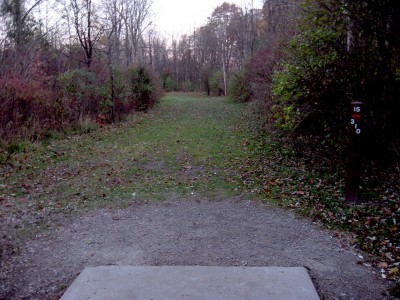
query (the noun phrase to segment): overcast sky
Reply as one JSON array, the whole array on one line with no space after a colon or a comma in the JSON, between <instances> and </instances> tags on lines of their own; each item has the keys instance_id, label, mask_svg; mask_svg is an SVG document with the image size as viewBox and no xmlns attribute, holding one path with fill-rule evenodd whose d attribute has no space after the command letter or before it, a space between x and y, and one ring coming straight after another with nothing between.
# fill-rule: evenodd
<instances>
[{"instance_id":1,"label":"overcast sky","mask_svg":"<svg viewBox=\"0 0 400 300\"><path fill-rule=\"evenodd\" d=\"M251 0L205 0L153 0L154 23L158 32L165 36L179 35L185 33L189 33L193 32L193 29L204 25L207 21L207 17L211 16L213 10L224 2L234 3L243 8L247 3L247 5L251 4ZM261 8L263 0L253 0L254 8Z\"/></svg>"}]
</instances>

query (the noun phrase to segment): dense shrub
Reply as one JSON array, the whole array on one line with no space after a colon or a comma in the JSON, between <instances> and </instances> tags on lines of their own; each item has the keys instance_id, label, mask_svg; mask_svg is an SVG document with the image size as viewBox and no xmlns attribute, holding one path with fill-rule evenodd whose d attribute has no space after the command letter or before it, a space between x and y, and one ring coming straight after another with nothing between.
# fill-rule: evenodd
<instances>
[{"instance_id":1,"label":"dense shrub","mask_svg":"<svg viewBox=\"0 0 400 300\"><path fill-rule=\"evenodd\" d=\"M209 87L212 94L220 96L224 95L224 86L223 75L222 71L215 71L209 79Z\"/></svg>"},{"instance_id":2,"label":"dense shrub","mask_svg":"<svg viewBox=\"0 0 400 300\"><path fill-rule=\"evenodd\" d=\"M177 89L177 84L171 75L171 71L167 68L165 68L162 72L160 77L161 81L162 88L164 91L169 92L176 91Z\"/></svg>"},{"instance_id":3,"label":"dense shrub","mask_svg":"<svg viewBox=\"0 0 400 300\"><path fill-rule=\"evenodd\" d=\"M346 47L344 43L344 32L337 29L345 26L340 18L340 11L334 11L327 16L322 10L315 8L311 3L306 6L305 17L300 26L299 34L292 38L283 61L279 66L274 77L273 92L277 102L275 107L277 124L281 129L292 130L301 126L303 121L316 112L328 112L321 119L326 121L318 126L328 129L330 123L341 123L345 117L342 110L343 104L346 100L346 90L348 85L339 79L342 75L338 67Z\"/></svg>"},{"instance_id":4,"label":"dense shrub","mask_svg":"<svg viewBox=\"0 0 400 300\"><path fill-rule=\"evenodd\" d=\"M100 115L98 115L97 120L102 119L104 123L109 122L113 122L119 119L124 115L129 114L134 108L133 104L130 104L129 89L126 88L125 79L122 72L117 68L113 67L109 70L110 72L108 77L105 81L99 88L100 98L99 105L99 109Z\"/></svg>"},{"instance_id":5,"label":"dense shrub","mask_svg":"<svg viewBox=\"0 0 400 300\"><path fill-rule=\"evenodd\" d=\"M100 85L97 81L96 74L86 69L73 69L75 70L70 70L58 76L58 81L60 85L63 96L63 103L69 114L72 121L82 120L86 116L96 116L99 112L99 106L101 94Z\"/></svg>"},{"instance_id":6,"label":"dense shrub","mask_svg":"<svg viewBox=\"0 0 400 300\"><path fill-rule=\"evenodd\" d=\"M113 82L111 86L111 80L105 76L103 80L99 80L97 74L87 69L75 69L69 70L54 78L46 77L46 81L41 77L34 80L25 80L18 77L0 78L0 140L10 140L17 137L34 139L46 137L47 132L55 130L63 130L69 127L78 129L82 126L84 132L96 122L102 125L110 122L136 110L145 111L153 106L157 100L161 97L162 93L158 78L153 75L151 71L143 67L138 67L125 72L114 70L113 77Z\"/></svg>"},{"instance_id":7,"label":"dense shrub","mask_svg":"<svg viewBox=\"0 0 400 300\"><path fill-rule=\"evenodd\" d=\"M247 63L244 69L233 78L230 83L229 96L235 101L254 101L251 105L254 113L254 116L265 129L272 130L276 129L276 120L274 116L277 114L276 107L276 99L272 96L271 89L274 72L277 63L282 54L282 51L280 45L285 43L283 36L279 43L277 42L268 47L262 49L256 52L253 56Z\"/></svg>"},{"instance_id":8,"label":"dense shrub","mask_svg":"<svg viewBox=\"0 0 400 300\"><path fill-rule=\"evenodd\" d=\"M229 89L229 95L232 100L236 102L247 102L251 100L252 94L251 90L252 86L252 84L250 81L251 77L247 70L245 69L233 75L233 77L230 82Z\"/></svg>"},{"instance_id":9,"label":"dense shrub","mask_svg":"<svg viewBox=\"0 0 400 300\"><path fill-rule=\"evenodd\" d=\"M153 106L162 94L161 88L157 80L150 70L142 66L137 67L129 69L129 76L131 88L131 95L134 102L135 109L139 111L146 111Z\"/></svg>"},{"instance_id":10,"label":"dense shrub","mask_svg":"<svg viewBox=\"0 0 400 300\"><path fill-rule=\"evenodd\" d=\"M171 76L167 76L164 80L163 78L163 88L166 92L170 92L178 90L177 89L177 85L176 83Z\"/></svg>"},{"instance_id":11,"label":"dense shrub","mask_svg":"<svg viewBox=\"0 0 400 300\"><path fill-rule=\"evenodd\" d=\"M16 136L21 136L26 137L37 136L43 129L50 128L62 128L64 111L61 105L58 101L58 95L51 90L43 86L40 81L26 81L19 78L0 78L0 139L9 139Z\"/></svg>"},{"instance_id":12,"label":"dense shrub","mask_svg":"<svg viewBox=\"0 0 400 300\"><path fill-rule=\"evenodd\" d=\"M365 141L370 145L365 149L371 152L375 149L388 149L389 145L397 139L400 133L400 125L397 116L400 112L400 103L397 96L400 91L400 82L396 81L400 60L400 42L398 36L399 23L394 21L398 8L393 1L345 1L323 0L321 1L306 1L298 33L292 40L283 61L275 74L273 90L276 97L276 113L277 121L281 128L303 132L307 130L316 133L343 135L348 121L349 105L351 101L361 101L365 103L366 111L364 130Z\"/></svg>"}]
</instances>

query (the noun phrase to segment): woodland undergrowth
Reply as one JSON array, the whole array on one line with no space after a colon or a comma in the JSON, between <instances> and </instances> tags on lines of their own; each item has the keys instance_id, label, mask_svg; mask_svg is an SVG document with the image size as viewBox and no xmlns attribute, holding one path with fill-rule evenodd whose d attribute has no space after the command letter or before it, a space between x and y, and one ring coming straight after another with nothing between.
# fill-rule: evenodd
<instances>
[{"instance_id":1,"label":"woodland undergrowth","mask_svg":"<svg viewBox=\"0 0 400 300\"><path fill-rule=\"evenodd\" d=\"M264 103L253 102L249 104L251 113L249 126L253 133L252 142L248 145L252 154L241 168L241 176L243 184L252 192L262 195L266 201L272 202L282 207L292 209L335 231L335 235L342 239L345 247L356 247L371 255L362 262L367 266L376 266L381 270L382 276L397 283L400 277L400 187L398 166L391 161L386 161L369 157L363 157L360 203L352 204L344 202L344 195L346 168L346 142L338 143L336 138L332 139L328 136L315 136L303 134L283 135L278 131L272 131L264 112ZM347 234L345 240L343 232Z\"/></svg>"}]
</instances>

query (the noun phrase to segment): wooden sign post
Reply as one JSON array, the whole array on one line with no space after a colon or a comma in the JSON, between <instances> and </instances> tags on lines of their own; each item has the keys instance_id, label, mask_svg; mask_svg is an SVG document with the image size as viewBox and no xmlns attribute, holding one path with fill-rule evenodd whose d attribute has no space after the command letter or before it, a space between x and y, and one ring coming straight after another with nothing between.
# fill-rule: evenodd
<instances>
[{"instance_id":1,"label":"wooden sign post","mask_svg":"<svg viewBox=\"0 0 400 300\"><path fill-rule=\"evenodd\" d=\"M359 202L359 192L361 169L361 138L363 133L362 129L363 111L363 103L357 101L351 103L350 135L349 142L347 168L346 187L345 194L345 198L346 202L353 203Z\"/></svg>"}]
</instances>

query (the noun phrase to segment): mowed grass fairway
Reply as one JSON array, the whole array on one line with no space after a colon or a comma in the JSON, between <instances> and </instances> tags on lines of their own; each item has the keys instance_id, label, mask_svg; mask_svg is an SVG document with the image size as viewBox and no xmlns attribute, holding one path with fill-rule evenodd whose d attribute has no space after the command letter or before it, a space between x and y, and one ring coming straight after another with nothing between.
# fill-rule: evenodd
<instances>
[{"instance_id":1,"label":"mowed grass fairway","mask_svg":"<svg viewBox=\"0 0 400 300\"><path fill-rule=\"evenodd\" d=\"M239 165L248 156L247 142L250 134L244 130L243 120L246 109L244 105L232 103L226 97L212 98L194 94L177 94L166 95L154 110L146 114L135 114L129 121L105 127L87 134L77 135L64 139L51 141L48 145L29 145L25 151L14 155L11 165L2 166L2 184L0 193L8 207L8 213L37 210L62 210L66 208L89 208L128 204L134 200L164 200L172 195L186 197L198 196L211 197L229 196L240 193L242 182L238 174Z\"/></svg>"}]
</instances>

